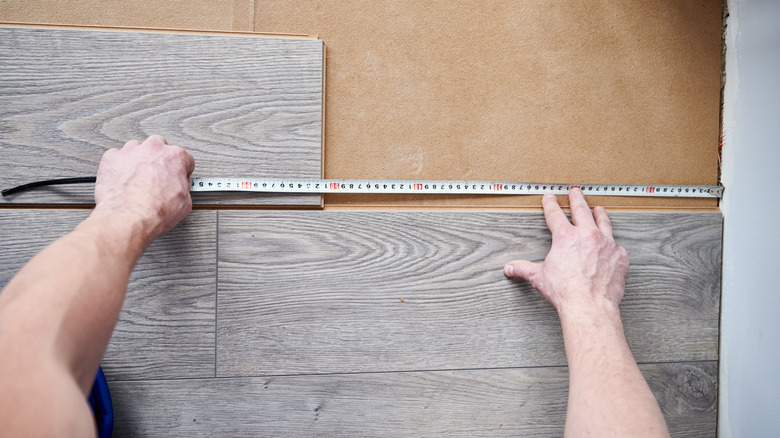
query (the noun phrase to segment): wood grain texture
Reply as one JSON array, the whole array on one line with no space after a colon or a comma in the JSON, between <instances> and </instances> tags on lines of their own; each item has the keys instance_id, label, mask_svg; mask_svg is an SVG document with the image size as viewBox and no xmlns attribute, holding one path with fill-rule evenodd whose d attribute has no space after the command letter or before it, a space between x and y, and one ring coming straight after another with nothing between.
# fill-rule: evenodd
<instances>
[{"instance_id":1,"label":"wood grain texture","mask_svg":"<svg viewBox=\"0 0 780 438\"><path fill-rule=\"evenodd\" d=\"M186 147L196 157L196 176L321 177L322 147L322 104L324 47L322 41L315 39L51 29L19 28L0 28L0 174L3 187L49 178L94 175L103 152L133 139L143 139L154 132L165 135L170 143ZM196 195L195 203L209 204L320 205L320 195L269 196L225 193ZM93 203L91 186L72 186L37 190L0 201L31 203Z\"/></svg>"},{"instance_id":2,"label":"wood grain texture","mask_svg":"<svg viewBox=\"0 0 780 438\"><path fill-rule=\"evenodd\" d=\"M107 379L209 377L215 374L214 364L216 269L216 212L195 211L173 230L161 237L150 246L133 271L121 315L102 363ZM0 210L0 288L4 287L23 264L52 241L68 232L90 213L84 210Z\"/></svg>"},{"instance_id":3,"label":"wood grain texture","mask_svg":"<svg viewBox=\"0 0 780 438\"><path fill-rule=\"evenodd\" d=\"M467 370L428 372L295 376L164 381L112 382L111 388L116 416L115 436L358 436L362 437L415 436L479 437L486 436L561 437L563 432L568 389L568 373L566 367L513 369ZM717 364L713 362L696 363L650 364L640 367L659 401L673 437L711 437L716 434Z\"/></svg>"},{"instance_id":4,"label":"wood grain texture","mask_svg":"<svg viewBox=\"0 0 780 438\"><path fill-rule=\"evenodd\" d=\"M504 213L336 212L224 212L219 213L219 263L217 376L223 376L529 366L560 366L566 363L557 315L549 304L526 283L505 279L501 266L517 257L540 261L550 248L550 235L541 214ZM616 240L627 248L631 261L626 298L621 308L630 345L639 362L710 360L717 359L721 218L720 214L630 214L613 214Z\"/></svg>"}]
</instances>

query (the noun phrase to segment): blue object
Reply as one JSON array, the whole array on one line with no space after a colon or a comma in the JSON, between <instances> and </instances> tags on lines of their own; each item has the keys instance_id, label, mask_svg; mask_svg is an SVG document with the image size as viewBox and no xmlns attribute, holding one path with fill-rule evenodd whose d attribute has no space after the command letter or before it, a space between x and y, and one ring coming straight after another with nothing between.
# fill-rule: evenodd
<instances>
[{"instance_id":1,"label":"blue object","mask_svg":"<svg viewBox=\"0 0 780 438\"><path fill-rule=\"evenodd\" d=\"M98 438L109 438L112 436L114 420L112 403L109 388L101 367L99 367L96 378L88 398L88 401L93 411L97 426Z\"/></svg>"}]
</instances>

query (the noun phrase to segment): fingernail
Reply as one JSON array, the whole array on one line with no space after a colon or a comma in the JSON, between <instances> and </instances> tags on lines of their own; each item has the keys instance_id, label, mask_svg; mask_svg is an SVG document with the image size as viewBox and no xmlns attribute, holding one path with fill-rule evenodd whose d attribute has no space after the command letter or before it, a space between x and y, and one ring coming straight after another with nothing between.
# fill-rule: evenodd
<instances>
[{"instance_id":1,"label":"fingernail","mask_svg":"<svg viewBox=\"0 0 780 438\"><path fill-rule=\"evenodd\" d=\"M555 195L551 193L547 193L543 196L546 198L554 198L555 196Z\"/></svg>"},{"instance_id":2,"label":"fingernail","mask_svg":"<svg viewBox=\"0 0 780 438\"><path fill-rule=\"evenodd\" d=\"M505 276L510 277L512 277L514 273L514 269L512 265L511 264L507 264L504 268L504 272Z\"/></svg>"}]
</instances>

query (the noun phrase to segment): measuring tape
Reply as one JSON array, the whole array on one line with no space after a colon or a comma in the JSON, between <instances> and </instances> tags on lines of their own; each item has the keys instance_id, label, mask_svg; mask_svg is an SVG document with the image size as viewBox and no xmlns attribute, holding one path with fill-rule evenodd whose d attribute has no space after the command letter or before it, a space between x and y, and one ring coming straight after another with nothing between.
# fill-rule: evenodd
<instances>
[{"instance_id":1,"label":"measuring tape","mask_svg":"<svg viewBox=\"0 0 780 438\"><path fill-rule=\"evenodd\" d=\"M192 177L191 192L235 191L242 192L297 193L362 193L407 194L477 194L510 195L568 194L571 188L580 188L585 195L663 197L722 198L723 186L657 185L600 184L564 184L521 182L489 181L413 180L329 179L297 179Z\"/></svg>"},{"instance_id":2,"label":"measuring tape","mask_svg":"<svg viewBox=\"0 0 780 438\"><path fill-rule=\"evenodd\" d=\"M285 193L364 193L427 194L487 194L512 195L567 194L573 188L580 188L585 195L661 197L722 198L723 186L661 185L598 184L568 184L494 181L408 180L329 179L222 178L216 177L192 177L191 182L191 192L212 192L229 191ZM9 196L34 188L52 185L86 183L95 183L96 177L75 177L32 182L8 189L2 191L2 197Z\"/></svg>"}]
</instances>

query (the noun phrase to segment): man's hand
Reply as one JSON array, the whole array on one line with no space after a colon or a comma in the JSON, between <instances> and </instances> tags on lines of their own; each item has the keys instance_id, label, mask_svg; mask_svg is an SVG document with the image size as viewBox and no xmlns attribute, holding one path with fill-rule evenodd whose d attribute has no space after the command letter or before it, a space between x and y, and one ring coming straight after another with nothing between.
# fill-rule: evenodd
<instances>
[{"instance_id":1,"label":"man's hand","mask_svg":"<svg viewBox=\"0 0 780 438\"><path fill-rule=\"evenodd\" d=\"M612 227L606 211L600 207L596 207L592 214L581 191L575 187L569 194L573 225L569 221L552 194L544 195L543 206L547 224L552 233L552 248L542 264L522 260L512 261L504 267L506 277L528 280L561 313L572 309L583 310L590 309L594 306L613 305L616 309L623 296L628 265L628 258L625 249L615 243L612 234Z\"/></svg>"},{"instance_id":2,"label":"man's hand","mask_svg":"<svg viewBox=\"0 0 780 438\"><path fill-rule=\"evenodd\" d=\"M546 222L552 233L552 248L542 264L522 260L512 261L503 268L507 277L528 280L557 309L560 317L569 370L569 398L564 436L664 437L669 436L661 411L637 365L626 341L618 306L623 297L628 266L627 251L614 242L610 220L603 208L597 207L592 214L580 189L572 189L569 195L573 224L569 222L552 194L544 195L543 203Z\"/></svg>"},{"instance_id":3,"label":"man's hand","mask_svg":"<svg viewBox=\"0 0 780 438\"><path fill-rule=\"evenodd\" d=\"M171 229L192 210L189 179L196 165L191 154L178 146L168 146L164 137L155 134L143 142L135 140L127 142L121 150L111 149L105 152L99 166L95 191L96 211L109 211L113 214L141 215L139 219L148 227L151 240Z\"/></svg>"},{"instance_id":4,"label":"man's hand","mask_svg":"<svg viewBox=\"0 0 780 438\"><path fill-rule=\"evenodd\" d=\"M44 249L23 267L0 294L0 357L14 360L0 360L0 423L8 436L89 436L95 434L94 421L86 399L121 309L131 271L145 249L157 236L173 227L190 212L189 178L194 168L194 158L181 148L167 145L163 136L153 136L142 142L130 141L121 150L111 149L105 153L99 167L95 192L96 207L90 215L72 231ZM40 411L56 413L41 417Z\"/></svg>"}]
</instances>

